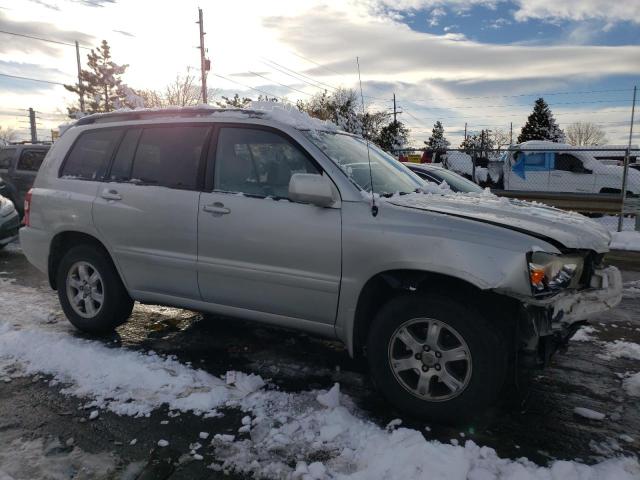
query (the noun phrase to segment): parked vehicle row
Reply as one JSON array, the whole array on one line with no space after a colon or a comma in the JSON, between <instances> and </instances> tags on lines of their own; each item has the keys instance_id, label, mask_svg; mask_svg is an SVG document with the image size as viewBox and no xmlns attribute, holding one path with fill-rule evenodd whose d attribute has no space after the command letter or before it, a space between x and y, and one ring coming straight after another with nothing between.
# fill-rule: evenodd
<instances>
[{"instance_id":1,"label":"parked vehicle row","mask_svg":"<svg viewBox=\"0 0 640 480\"><path fill-rule=\"evenodd\" d=\"M18 231L20 224L20 220L19 215L12 201L1 195L0 196L0 251L8 244L18 238Z\"/></svg>"},{"instance_id":2,"label":"parked vehicle row","mask_svg":"<svg viewBox=\"0 0 640 480\"><path fill-rule=\"evenodd\" d=\"M30 262L46 273L68 319L80 330L98 334L114 329L127 320L135 300L186 308L274 324L342 340L352 356L367 357L373 380L388 400L401 410L438 421L462 421L496 402L515 369L543 366L587 318L619 303L622 288L619 271L602 263L611 237L605 229L581 216L519 202L510 203L482 192L471 195L423 195L423 181L392 157L355 136L333 130L309 118L292 118L269 103L242 110L193 109L105 114L83 118L61 136L46 157L25 203L25 227L20 230L21 245Z\"/></svg>"}]
</instances>

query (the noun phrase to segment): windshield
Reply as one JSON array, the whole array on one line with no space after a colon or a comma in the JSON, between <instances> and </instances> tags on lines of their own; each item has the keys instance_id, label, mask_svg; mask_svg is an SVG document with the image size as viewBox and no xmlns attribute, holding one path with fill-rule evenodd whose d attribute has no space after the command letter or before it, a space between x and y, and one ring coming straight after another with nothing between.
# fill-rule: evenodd
<instances>
[{"instance_id":1,"label":"windshield","mask_svg":"<svg viewBox=\"0 0 640 480\"><path fill-rule=\"evenodd\" d=\"M439 169L432 172L435 173L433 174L443 179L450 187L453 191L458 192L482 192L483 188L471 181L453 172L443 169Z\"/></svg>"},{"instance_id":2,"label":"windshield","mask_svg":"<svg viewBox=\"0 0 640 480\"><path fill-rule=\"evenodd\" d=\"M422 186L421 180L394 158L369 142L369 150L371 165L370 170L366 141L353 135L315 131L302 132L335 163L345 172L351 181L364 191L377 193L386 196L396 193L411 193ZM373 179L373 189L371 184Z\"/></svg>"}]
</instances>

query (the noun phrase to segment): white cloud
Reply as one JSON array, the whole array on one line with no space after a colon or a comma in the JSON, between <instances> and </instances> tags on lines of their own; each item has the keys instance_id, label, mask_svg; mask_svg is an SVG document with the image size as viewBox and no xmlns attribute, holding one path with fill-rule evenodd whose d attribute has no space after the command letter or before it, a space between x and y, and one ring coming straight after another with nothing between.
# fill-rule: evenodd
<instances>
[{"instance_id":1,"label":"white cloud","mask_svg":"<svg viewBox=\"0 0 640 480\"><path fill-rule=\"evenodd\" d=\"M635 0L522 0L516 0L519 6L514 15L516 20L523 21L531 19L554 20L569 20L578 21L594 19L612 22L630 21L636 23L640 23L640 2Z\"/></svg>"}]
</instances>

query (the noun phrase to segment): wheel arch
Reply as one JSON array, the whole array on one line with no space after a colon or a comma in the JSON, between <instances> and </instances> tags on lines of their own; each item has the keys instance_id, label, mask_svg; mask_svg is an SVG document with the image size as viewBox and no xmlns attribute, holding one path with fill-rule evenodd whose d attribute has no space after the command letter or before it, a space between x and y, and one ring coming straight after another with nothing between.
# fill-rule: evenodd
<instances>
[{"instance_id":1,"label":"wheel arch","mask_svg":"<svg viewBox=\"0 0 640 480\"><path fill-rule=\"evenodd\" d=\"M365 348L369 329L377 311L387 302L399 294L413 294L418 295L435 292L463 301L467 304L471 304L487 316L491 316L494 321L507 321L510 316L515 320L520 303L514 299L494 292L490 290L483 290L466 280L445 274L427 271L402 269L381 272L374 275L365 283L359 294L353 322L350 350L355 358L366 356Z\"/></svg>"},{"instance_id":2,"label":"wheel arch","mask_svg":"<svg viewBox=\"0 0 640 480\"><path fill-rule=\"evenodd\" d=\"M124 280L120 274L119 270L110 253L104 244L93 235L79 231L63 231L56 234L52 239L50 244L48 260L48 280L50 285L53 290L57 290L56 279L56 273L61 260L66 253L72 248L79 245L91 245L98 249L103 251L118 273L124 284Z\"/></svg>"}]
</instances>

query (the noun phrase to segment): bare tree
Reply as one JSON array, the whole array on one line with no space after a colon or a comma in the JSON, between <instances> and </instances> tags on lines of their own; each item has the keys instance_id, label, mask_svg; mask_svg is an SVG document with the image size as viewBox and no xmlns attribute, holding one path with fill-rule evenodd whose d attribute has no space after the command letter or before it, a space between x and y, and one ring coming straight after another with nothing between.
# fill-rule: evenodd
<instances>
[{"instance_id":1,"label":"bare tree","mask_svg":"<svg viewBox=\"0 0 640 480\"><path fill-rule=\"evenodd\" d=\"M566 129L568 142L572 145L577 146L584 146L601 145L607 142L606 136L604 130L597 124L590 122L576 122L569 125Z\"/></svg>"},{"instance_id":2,"label":"bare tree","mask_svg":"<svg viewBox=\"0 0 640 480\"><path fill-rule=\"evenodd\" d=\"M510 142L510 135L507 131L497 128L489 132L489 136L493 142L494 145L498 152L501 151L502 147L509 146Z\"/></svg>"},{"instance_id":3,"label":"bare tree","mask_svg":"<svg viewBox=\"0 0 640 480\"><path fill-rule=\"evenodd\" d=\"M4 145L8 144L12 142L16 139L17 135L17 131L9 127L4 127L0 126L0 144Z\"/></svg>"},{"instance_id":4,"label":"bare tree","mask_svg":"<svg viewBox=\"0 0 640 480\"><path fill-rule=\"evenodd\" d=\"M143 98L145 107L194 106L200 102L200 88L196 81L196 77L191 74L189 67L184 75L178 74L173 82L166 86L163 91L153 90L144 90L136 91L136 94Z\"/></svg>"}]
</instances>

